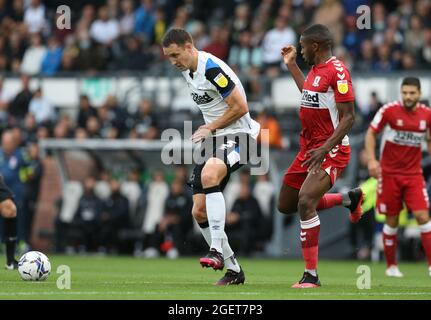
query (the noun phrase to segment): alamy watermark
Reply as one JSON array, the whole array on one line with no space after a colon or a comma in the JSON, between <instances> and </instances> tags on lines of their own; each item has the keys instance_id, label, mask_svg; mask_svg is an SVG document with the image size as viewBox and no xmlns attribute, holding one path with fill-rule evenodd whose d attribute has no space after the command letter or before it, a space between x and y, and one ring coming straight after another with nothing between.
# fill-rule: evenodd
<instances>
[{"instance_id":1,"label":"alamy watermark","mask_svg":"<svg viewBox=\"0 0 431 320\"><path fill-rule=\"evenodd\" d=\"M356 273L361 275L357 278L356 285L356 287L361 290L367 289L371 289L371 270L369 266L365 265L361 265L357 267Z\"/></svg>"},{"instance_id":2,"label":"alamy watermark","mask_svg":"<svg viewBox=\"0 0 431 320\"><path fill-rule=\"evenodd\" d=\"M56 11L59 16L57 17L56 24L57 28L61 30L66 29L71 29L71 10L69 6L65 5L61 5L59 6L58 6Z\"/></svg>"},{"instance_id":3,"label":"alamy watermark","mask_svg":"<svg viewBox=\"0 0 431 320\"><path fill-rule=\"evenodd\" d=\"M359 30L363 30L365 29L370 30L371 28L371 10L369 6L365 5L362 5L357 8L356 12L358 15L356 22L356 25Z\"/></svg>"},{"instance_id":4,"label":"alamy watermark","mask_svg":"<svg viewBox=\"0 0 431 320\"><path fill-rule=\"evenodd\" d=\"M71 288L71 270L69 266L65 265L61 265L57 267L56 273L61 275L57 278L56 285L59 290L70 290Z\"/></svg>"},{"instance_id":5,"label":"alamy watermark","mask_svg":"<svg viewBox=\"0 0 431 320\"><path fill-rule=\"evenodd\" d=\"M217 131L213 138L206 139L203 143L194 144L190 138L193 133L192 121L184 121L184 136L178 129L167 129L162 132L161 137L161 141L168 143L162 148L161 157L162 163L166 165L193 164L197 165L204 164L208 159L214 155L221 160L226 156L230 165L237 163L250 166L250 173L253 175L262 175L267 173L269 168L269 129L262 129L260 132L260 145L258 146L253 138L241 133L224 135L217 136Z\"/></svg>"}]
</instances>

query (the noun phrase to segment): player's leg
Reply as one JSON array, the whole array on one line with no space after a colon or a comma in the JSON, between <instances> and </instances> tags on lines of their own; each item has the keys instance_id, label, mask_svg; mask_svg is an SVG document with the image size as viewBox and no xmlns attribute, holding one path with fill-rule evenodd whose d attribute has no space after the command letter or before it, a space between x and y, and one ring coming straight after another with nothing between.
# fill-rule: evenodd
<instances>
[{"instance_id":1,"label":"player's leg","mask_svg":"<svg viewBox=\"0 0 431 320\"><path fill-rule=\"evenodd\" d=\"M407 187L405 191L405 195L404 199L407 206L415 217L418 223L421 234L422 245L424 249L428 264L428 272L431 277L431 223L429 213L429 200L425 181L422 175L410 177L406 180Z\"/></svg>"},{"instance_id":2,"label":"player's leg","mask_svg":"<svg viewBox=\"0 0 431 320\"><path fill-rule=\"evenodd\" d=\"M427 210L420 210L418 211L413 211L413 215L414 215L419 225L420 233L421 231L421 239L427 260L428 266L428 270L430 277L431 275L431 222L429 216L429 211Z\"/></svg>"},{"instance_id":3,"label":"player's leg","mask_svg":"<svg viewBox=\"0 0 431 320\"><path fill-rule=\"evenodd\" d=\"M283 181L283 184L280 190L278 204L278 210L283 213L288 214L297 213L298 195L299 191L307 175L306 168L301 166L301 162L297 156L285 174ZM350 220L354 223L358 222L362 213L361 205L363 198L363 193L360 188L356 188L344 193L325 193L321 198L316 208L317 211L328 209L337 206L343 206L349 209L350 213ZM346 159L342 159L336 164L340 166L339 170L335 165L332 169L327 171L331 179L331 185L335 182L337 173L340 174L342 169L348 161L348 156L345 156Z\"/></svg>"},{"instance_id":4,"label":"player's leg","mask_svg":"<svg viewBox=\"0 0 431 320\"><path fill-rule=\"evenodd\" d=\"M229 273L230 279L229 283L222 281L224 277L217 282L218 285L225 284L237 284L245 282L245 277L244 273L240 267L233 251L230 246L226 236L226 241L223 242L223 250L224 262L227 269ZM201 193L193 194L193 206L192 213L194 218L198 224L200 228L202 234L209 246L211 246L211 237L207 215L206 210L206 203L205 194Z\"/></svg>"},{"instance_id":5,"label":"player's leg","mask_svg":"<svg viewBox=\"0 0 431 320\"><path fill-rule=\"evenodd\" d=\"M383 235L384 253L387 264L387 268L385 272L386 276L393 277L403 277L403 274L400 272L397 261L397 236L399 221L399 215L386 215L385 223L383 229Z\"/></svg>"},{"instance_id":6,"label":"player's leg","mask_svg":"<svg viewBox=\"0 0 431 320\"><path fill-rule=\"evenodd\" d=\"M7 259L6 264L6 268L10 270L17 269L17 262L15 258L15 253L17 237L17 226L16 217L17 211L16 206L12 200L13 199L8 198L0 202L0 212L4 219L4 231L6 250L6 257Z\"/></svg>"},{"instance_id":7,"label":"player's leg","mask_svg":"<svg viewBox=\"0 0 431 320\"><path fill-rule=\"evenodd\" d=\"M300 215L301 225L300 237L302 249L303 257L305 261L305 271L302 279L292 287L299 288L318 287L320 284L317 273L318 255L318 242L320 230L320 221L316 211L316 208L321 198L331 187L331 179L327 173L323 170L319 170L316 174L308 174L299 192L298 199L298 211Z\"/></svg>"},{"instance_id":8,"label":"player's leg","mask_svg":"<svg viewBox=\"0 0 431 320\"><path fill-rule=\"evenodd\" d=\"M280 189L278 201L278 209L281 213L288 214L292 214L297 212L298 210L298 201L299 189L297 189L285 184L284 183Z\"/></svg>"},{"instance_id":9,"label":"player's leg","mask_svg":"<svg viewBox=\"0 0 431 320\"><path fill-rule=\"evenodd\" d=\"M399 214L403 207L403 197L402 190L403 186L402 181L396 179L396 177L387 175L381 175L378 179L377 199L376 210L380 213L386 215L385 223L383 227L383 239L384 253L387 264L387 268L385 274L388 276L399 277L403 276L397 265L397 236L399 220Z\"/></svg>"}]
</instances>

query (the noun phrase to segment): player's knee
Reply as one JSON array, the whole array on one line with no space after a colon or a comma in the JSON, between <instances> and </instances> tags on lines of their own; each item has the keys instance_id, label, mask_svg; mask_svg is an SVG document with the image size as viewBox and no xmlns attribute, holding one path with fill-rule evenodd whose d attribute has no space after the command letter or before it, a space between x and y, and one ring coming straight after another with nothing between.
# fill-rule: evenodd
<instances>
[{"instance_id":1,"label":"player's knee","mask_svg":"<svg viewBox=\"0 0 431 320\"><path fill-rule=\"evenodd\" d=\"M296 212L297 210L297 208L295 207L290 206L290 205L280 201L278 203L278 209L281 213L286 214L292 214Z\"/></svg>"},{"instance_id":2,"label":"player's knee","mask_svg":"<svg viewBox=\"0 0 431 320\"><path fill-rule=\"evenodd\" d=\"M202 172L201 177L202 186L205 188L215 186L219 184L219 179L217 175L214 171L207 170L204 172Z\"/></svg>"},{"instance_id":3,"label":"player's knee","mask_svg":"<svg viewBox=\"0 0 431 320\"><path fill-rule=\"evenodd\" d=\"M298 208L297 208L300 213L305 213L310 211L313 210L313 200L306 194L299 194L298 201Z\"/></svg>"},{"instance_id":4,"label":"player's knee","mask_svg":"<svg viewBox=\"0 0 431 320\"><path fill-rule=\"evenodd\" d=\"M429 214L424 212L425 213L416 216L416 219L419 225L421 225L426 224L429 220Z\"/></svg>"},{"instance_id":5,"label":"player's knee","mask_svg":"<svg viewBox=\"0 0 431 320\"><path fill-rule=\"evenodd\" d=\"M207 221L207 216L206 211L204 207L198 207L194 206L192 210L192 214L197 223L203 223Z\"/></svg>"},{"instance_id":6,"label":"player's knee","mask_svg":"<svg viewBox=\"0 0 431 320\"><path fill-rule=\"evenodd\" d=\"M16 217L17 210L15 205L13 201L9 199L8 199L1 204L1 215L5 218L12 218Z\"/></svg>"}]
</instances>

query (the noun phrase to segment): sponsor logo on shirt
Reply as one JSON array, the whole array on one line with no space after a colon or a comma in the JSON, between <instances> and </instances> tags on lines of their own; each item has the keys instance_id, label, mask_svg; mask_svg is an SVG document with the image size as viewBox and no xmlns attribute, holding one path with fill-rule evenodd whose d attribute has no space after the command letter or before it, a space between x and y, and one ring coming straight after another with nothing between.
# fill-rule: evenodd
<instances>
[{"instance_id":1,"label":"sponsor logo on shirt","mask_svg":"<svg viewBox=\"0 0 431 320\"><path fill-rule=\"evenodd\" d=\"M207 92L202 96L203 95L199 95L196 93L192 92L191 95L194 102L199 105L202 104L206 104L214 100L214 99L209 96Z\"/></svg>"},{"instance_id":2,"label":"sponsor logo on shirt","mask_svg":"<svg viewBox=\"0 0 431 320\"><path fill-rule=\"evenodd\" d=\"M415 146L420 146L420 145L424 138L424 134L422 133L418 133L407 131L402 131L397 130L395 133L394 142L404 145Z\"/></svg>"},{"instance_id":3,"label":"sponsor logo on shirt","mask_svg":"<svg viewBox=\"0 0 431 320\"><path fill-rule=\"evenodd\" d=\"M316 92L311 92L307 90L303 90L302 95L302 102L301 100L302 105L306 107L310 107L319 108L319 94Z\"/></svg>"}]
</instances>

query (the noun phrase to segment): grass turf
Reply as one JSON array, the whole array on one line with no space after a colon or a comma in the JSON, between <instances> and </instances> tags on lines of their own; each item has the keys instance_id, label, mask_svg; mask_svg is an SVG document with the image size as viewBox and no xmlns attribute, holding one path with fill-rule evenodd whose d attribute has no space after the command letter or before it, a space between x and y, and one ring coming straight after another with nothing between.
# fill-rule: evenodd
<instances>
[{"instance_id":1,"label":"grass turf","mask_svg":"<svg viewBox=\"0 0 431 320\"><path fill-rule=\"evenodd\" d=\"M304 262L297 260L251 259L239 259L246 274L246 285L222 287L212 286L224 273L200 268L197 258L182 258L177 260L157 259L146 260L129 257L60 256L51 255L50 260L53 268L49 277L45 282L22 282L17 271L0 270L0 299L140 299L173 300L203 299L207 300L232 299L238 300L313 299L431 299L431 279L428 275L425 262L417 263L400 263L400 269L406 276L401 279L384 277L385 264L364 263L371 268L371 289L359 290L356 285L358 277L357 267L363 263L351 261L319 261L319 274L323 287L316 289L293 289L289 287L301 277ZM71 270L71 290L59 290L56 285L59 275L56 271L59 265L68 265Z\"/></svg>"}]
</instances>

